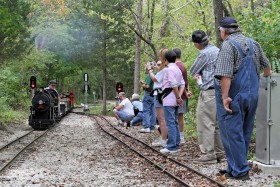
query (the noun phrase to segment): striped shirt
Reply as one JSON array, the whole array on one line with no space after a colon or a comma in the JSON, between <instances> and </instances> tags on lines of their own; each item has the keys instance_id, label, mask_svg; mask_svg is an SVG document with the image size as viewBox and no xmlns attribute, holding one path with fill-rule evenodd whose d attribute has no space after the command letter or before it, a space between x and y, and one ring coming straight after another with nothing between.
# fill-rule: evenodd
<instances>
[{"instance_id":1,"label":"striped shirt","mask_svg":"<svg viewBox=\"0 0 280 187\"><path fill-rule=\"evenodd\" d=\"M241 57L234 45L229 42L228 39L232 39L239 43L244 53L247 55L249 51L249 45L247 41L249 39L243 35L243 34L239 32L240 33L235 33L228 36L228 37L223 43L216 63L215 74L215 78L220 79L222 78L220 77L228 77L232 79L234 79L235 76L238 70L241 63ZM269 61L265 55L259 44L256 41L252 40L253 41L254 49L254 61L256 65L256 71L259 75L261 70L262 70L269 67L270 65ZM220 81L218 81L219 86L220 85Z\"/></svg>"},{"instance_id":2,"label":"striped shirt","mask_svg":"<svg viewBox=\"0 0 280 187\"><path fill-rule=\"evenodd\" d=\"M219 52L219 48L211 44L208 44L205 48L201 50L194 63L191 67L190 70L191 75L193 76L196 74L197 74L201 75L203 83L200 85L200 89L202 90L206 90L211 87L214 87L214 76L215 68L214 66L216 62Z\"/></svg>"}]
</instances>

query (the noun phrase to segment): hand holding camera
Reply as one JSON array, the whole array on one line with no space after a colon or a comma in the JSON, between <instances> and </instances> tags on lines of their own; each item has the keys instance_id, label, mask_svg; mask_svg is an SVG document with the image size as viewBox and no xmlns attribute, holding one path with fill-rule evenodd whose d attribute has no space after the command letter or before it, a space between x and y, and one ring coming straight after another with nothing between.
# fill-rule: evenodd
<instances>
[{"instance_id":1,"label":"hand holding camera","mask_svg":"<svg viewBox=\"0 0 280 187\"><path fill-rule=\"evenodd\" d=\"M145 66L146 70L149 70L154 68L155 64L155 62L147 62L147 64Z\"/></svg>"}]
</instances>

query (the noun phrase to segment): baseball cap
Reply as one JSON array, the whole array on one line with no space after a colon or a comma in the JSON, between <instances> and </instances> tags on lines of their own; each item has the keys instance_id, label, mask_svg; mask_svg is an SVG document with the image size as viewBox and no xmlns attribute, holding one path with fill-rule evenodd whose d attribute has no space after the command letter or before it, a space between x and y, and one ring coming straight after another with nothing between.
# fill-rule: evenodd
<instances>
[{"instance_id":1,"label":"baseball cap","mask_svg":"<svg viewBox=\"0 0 280 187\"><path fill-rule=\"evenodd\" d=\"M200 30L195 30L197 31L194 31L192 35L191 42L197 43L201 43L207 41L208 37L204 31Z\"/></svg>"},{"instance_id":2,"label":"baseball cap","mask_svg":"<svg viewBox=\"0 0 280 187\"><path fill-rule=\"evenodd\" d=\"M223 18L220 22L219 27L228 28L238 28L238 24L236 20L234 18L230 17L227 17Z\"/></svg>"},{"instance_id":3,"label":"baseball cap","mask_svg":"<svg viewBox=\"0 0 280 187\"><path fill-rule=\"evenodd\" d=\"M57 84L55 80L51 80L50 82L49 80L49 84Z\"/></svg>"}]
</instances>

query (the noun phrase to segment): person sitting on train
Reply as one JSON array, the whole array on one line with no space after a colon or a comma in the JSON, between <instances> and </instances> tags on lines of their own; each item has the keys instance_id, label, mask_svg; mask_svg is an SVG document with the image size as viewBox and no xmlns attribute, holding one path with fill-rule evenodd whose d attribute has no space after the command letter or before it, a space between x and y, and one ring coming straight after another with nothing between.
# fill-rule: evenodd
<instances>
[{"instance_id":1,"label":"person sitting on train","mask_svg":"<svg viewBox=\"0 0 280 187\"><path fill-rule=\"evenodd\" d=\"M55 80L51 80L49 83L48 87L44 88L47 92L48 91L49 94L54 98L56 103L58 103L59 99L59 94L57 90L55 88L57 84Z\"/></svg>"},{"instance_id":2,"label":"person sitting on train","mask_svg":"<svg viewBox=\"0 0 280 187\"><path fill-rule=\"evenodd\" d=\"M134 126L135 126L143 121L143 104L141 100L140 101L140 97L139 94L134 93L131 98L132 104L134 108L134 115L135 115L131 122L131 125Z\"/></svg>"},{"instance_id":3,"label":"person sitting on train","mask_svg":"<svg viewBox=\"0 0 280 187\"><path fill-rule=\"evenodd\" d=\"M115 106L113 112L115 116L118 121L118 125L124 126L123 122L126 122L128 128L130 125L130 121L133 119L134 115L134 111L133 106L129 99L127 97L125 93L126 92L121 92L118 95L117 99L116 97L116 108Z\"/></svg>"}]
</instances>

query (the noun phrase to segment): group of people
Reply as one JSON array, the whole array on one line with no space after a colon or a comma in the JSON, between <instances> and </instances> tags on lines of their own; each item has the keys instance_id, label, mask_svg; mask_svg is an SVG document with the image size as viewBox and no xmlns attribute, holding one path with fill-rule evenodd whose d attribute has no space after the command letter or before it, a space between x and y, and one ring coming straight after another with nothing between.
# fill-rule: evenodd
<instances>
[{"instance_id":1,"label":"group of people","mask_svg":"<svg viewBox=\"0 0 280 187\"><path fill-rule=\"evenodd\" d=\"M190 68L190 74L197 81L200 91L198 100L196 117L198 137L198 143L201 153L199 158L194 160L194 163L215 163L220 160L226 158L228 164L227 168L219 170L219 173L224 174L226 178L241 180L249 180L249 166L247 160L247 155L254 124L254 119L258 100L259 76L269 76L271 73L270 64L259 44L254 40L243 35L236 20L231 17L226 17L220 22L219 31L223 42L220 49L209 42L209 38L205 32L201 30L197 30L193 32L191 40L196 48L200 51L194 63ZM143 119L142 123L143 127L139 132L148 133L153 132L155 128L156 118L158 122L161 136L159 140L153 142L151 146L162 146L161 153L174 153L180 151L180 143L184 143L184 121L183 114L186 113L188 100L192 96L188 88L187 70L181 60L181 51L178 47L172 50L164 49L160 50L159 54L160 60L155 65L157 72L155 72L151 63L146 63L146 71L147 73L145 81L141 81L141 85L144 90L143 105L139 110ZM134 115L132 113L125 119L131 121ZM115 112L117 119L120 112L117 106ZM124 107L126 105L122 104L120 106ZM118 123L123 123L120 119ZM139 101L139 94L137 98Z\"/></svg>"}]
</instances>

